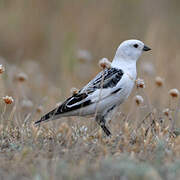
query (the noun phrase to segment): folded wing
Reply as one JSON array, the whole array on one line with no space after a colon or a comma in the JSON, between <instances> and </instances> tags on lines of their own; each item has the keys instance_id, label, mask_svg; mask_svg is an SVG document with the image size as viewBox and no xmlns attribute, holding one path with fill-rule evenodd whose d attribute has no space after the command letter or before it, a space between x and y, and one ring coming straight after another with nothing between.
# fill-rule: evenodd
<instances>
[{"instance_id":1,"label":"folded wing","mask_svg":"<svg viewBox=\"0 0 180 180\"><path fill-rule=\"evenodd\" d=\"M116 86L121 79L123 75L123 71L121 69L111 68L109 69L105 69L105 70L101 72L83 88L76 94L67 99L66 101L57 108L56 108L48 113L42 117L39 121L35 122L35 124L39 124L40 122L45 121L56 119L61 115L66 114L69 112L77 110L83 107L86 107L96 102L99 97L100 90L103 95L103 97L106 97L112 94L117 90L121 89L117 87Z\"/></svg>"},{"instance_id":2,"label":"folded wing","mask_svg":"<svg viewBox=\"0 0 180 180\"><path fill-rule=\"evenodd\" d=\"M79 91L82 92L87 92L91 93L98 89L103 89L112 88L116 86L117 84L121 79L124 73L123 72L121 69L113 68L109 68L111 69L106 69L103 71L102 71L92 80L83 88Z\"/></svg>"}]
</instances>

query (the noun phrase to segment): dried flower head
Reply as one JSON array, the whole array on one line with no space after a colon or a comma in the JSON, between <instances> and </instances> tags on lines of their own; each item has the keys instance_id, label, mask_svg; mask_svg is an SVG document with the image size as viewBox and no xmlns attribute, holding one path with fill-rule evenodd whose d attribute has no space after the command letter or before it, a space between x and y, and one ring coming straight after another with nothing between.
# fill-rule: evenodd
<instances>
[{"instance_id":1,"label":"dried flower head","mask_svg":"<svg viewBox=\"0 0 180 180\"><path fill-rule=\"evenodd\" d=\"M5 67L1 64L0 65L0 74L1 74L5 71Z\"/></svg>"},{"instance_id":2,"label":"dried flower head","mask_svg":"<svg viewBox=\"0 0 180 180\"><path fill-rule=\"evenodd\" d=\"M177 89L170 89L169 91L169 95L174 98L180 97L179 96L179 90Z\"/></svg>"},{"instance_id":3,"label":"dried flower head","mask_svg":"<svg viewBox=\"0 0 180 180\"><path fill-rule=\"evenodd\" d=\"M92 55L90 54L91 53L86 50L78 50L77 55L78 60L82 61L83 62L87 62L92 60Z\"/></svg>"},{"instance_id":4,"label":"dried flower head","mask_svg":"<svg viewBox=\"0 0 180 180\"><path fill-rule=\"evenodd\" d=\"M162 87L164 85L164 81L161 77L157 76L155 79L155 83L158 87Z\"/></svg>"},{"instance_id":5,"label":"dried flower head","mask_svg":"<svg viewBox=\"0 0 180 180\"><path fill-rule=\"evenodd\" d=\"M136 95L134 98L135 101L138 106L142 104L144 101L143 97L139 95Z\"/></svg>"},{"instance_id":6,"label":"dried flower head","mask_svg":"<svg viewBox=\"0 0 180 180\"><path fill-rule=\"evenodd\" d=\"M105 69L105 68L110 69L111 67L111 62L106 58L102 58L99 62L99 64L100 68Z\"/></svg>"},{"instance_id":7,"label":"dried flower head","mask_svg":"<svg viewBox=\"0 0 180 180\"><path fill-rule=\"evenodd\" d=\"M139 88L145 88L145 84L143 79L138 78L136 81L136 87Z\"/></svg>"},{"instance_id":8,"label":"dried flower head","mask_svg":"<svg viewBox=\"0 0 180 180\"><path fill-rule=\"evenodd\" d=\"M7 104L12 104L14 101L12 97L10 96L7 96L3 97L4 102Z\"/></svg>"},{"instance_id":9,"label":"dried flower head","mask_svg":"<svg viewBox=\"0 0 180 180\"><path fill-rule=\"evenodd\" d=\"M40 106L38 106L36 110L38 114L39 113L42 113L43 112L43 108L41 104Z\"/></svg>"},{"instance_id":10,"label":"dried flower head","mask_svg":"<svg viewBox=\"0 0 180 180\"><path fill-rule=\"evenodd\" d=\"M78 89L73 87L72 89L71 87L71 94L74 95L78 94L79 90Z\"/></svg>"},{"instance_id":11,"label":"dried flower head","mask_svg":"<svg viewBox=\"0 0 180 180\"><path fill-rule=\"evenodd\" d=\"M170 110L171 109L167 108L163 110L163 113L165 116L169 116Z\"/></svg>"},{"instance_id":12,"label":"dried flower head","mask_svg":"<svg viewBox=\"0 0 180 180\"><path fill-rule=\"evenodd\" d=\"M24 73L20 72L22 73L17 74L16 78L19 82L23 82L27 80L28 78L28 76Z\"/></svg>"}]
</instances>

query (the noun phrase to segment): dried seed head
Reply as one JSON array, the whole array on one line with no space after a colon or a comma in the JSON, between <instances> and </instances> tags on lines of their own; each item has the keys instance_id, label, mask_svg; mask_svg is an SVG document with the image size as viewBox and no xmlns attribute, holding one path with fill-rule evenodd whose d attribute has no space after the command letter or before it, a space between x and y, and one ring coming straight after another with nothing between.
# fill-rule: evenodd
<instances>
[{"instance_id":1,"label":"dried seed head","mask_svg":"<svg viewBox=\"0 0 180 180\"><path fill-rule=\"evenodd\" d=\"M81 61L82 62L87 62L92 60L92 55L90 54L91 53L86 50L78 50L77 55L77 59Z\"/></svg>"},{"instance_id":2,"label":"dried seed head","mask_svg":"<svg viewBox=\"0 0 180 180\"><path fill-rule=\"evenodd\" d=\"M105 69L105 68L110 69L111 67L111 62L106 58L102 58L99 62L99 64L100 68Z\"/></svg>"},{"instance_id":3,"label":"dried seed head","mask_svg":"<svg viewBox=\"0 0 180 180\"><path fill-rule=\"evenodd\" d=\"M3 97L4 102L7 104L12 104L14 101L12 97L10 96L7 96Z\"/></svg>"},{"instance_id":4,"label":"dried seed head","mask_svg":"<svg viewBox=\"0 0 180 180\"><path fill-rule=\"evenodd\" d=\"M169 108L167 108L163 110L163 114L166 116L169 116L170 111Z\"/></svg>"},{"instance_id":5,"label":"dried seed head","mask_svg":"<svg viewBox=\"0 0 180 180\"><path fill-rule=\"evenodd\" d=\"M139 95L136 95L134 98L135 101L138 106L142 104L144 101L143 97Z\"/></svg>"},{"instance_id":6,"label":"dried seed head","mask_svg":"<svg viewBox=\"0 0 180 180\"><path fill-rule=\"evenodd\" d=\"M79 90L78 89L73 87L72 89L71 87L71 94L74 95L78 94Z\"/></svg>"},{"instance_id":7,"label":"dried seed head","mask_svg":"<svg viewBox=\"0 0 180 180\"><path fill-rule=\"evenodd\" d=\"M155 79L155 83L157 86L158 87L162 87L164 85L164 81L161 77L157 76Z\"/></svg>"},{"instance_id":8,"label":"dried seed head","mask_svg":"<svg viewBox=\"0 0 180 180\"><path fill-rule=\"evenodd\" d=\"M20 72L22 73L19 73L16 77L16 78L19 82L23 82L27 80L28 78L28 76L24 73Z\"/></svg>"},{"instance_id":9,"label":"dried seed head","mask_svg":"<svg viewBox=\"0 0 180 180\"><path fill-rule=\"evenodd\" d=\"M38 113L42 113L43 112L43 108L41 104L40 106L37 107L36 112Z\"/></svg>"},{"instance_id":10,"label":"dried seed head","mask_svg":"<svg viewBox=\"0 0 180 180\"><path fill-rule=\"evenodd\" d=\"M145 84L143 79L138 78L136 81L136 87L139 88L145 88Z\"/></svg>"},{"instance_id":11,"label":"dried seed head","mask_svg":"<svg viewBox=\"0 0 180 180\"><path fill-rule=\"evenodd\" d=\"M0 65L0 74L2 74L5 70L4 66L1 64Z\"/></svg>"},{"instance_id":12,"label":"dried seed head","mask_svg":"<svg viewBox=\"0 0 180 180\"><path fill-rule=\"evenodd\" d=\"M169 90L169 95L174 98L180 97L179 96L179 90L177 89L173 89Z\"/></svg>"}]
</instances>

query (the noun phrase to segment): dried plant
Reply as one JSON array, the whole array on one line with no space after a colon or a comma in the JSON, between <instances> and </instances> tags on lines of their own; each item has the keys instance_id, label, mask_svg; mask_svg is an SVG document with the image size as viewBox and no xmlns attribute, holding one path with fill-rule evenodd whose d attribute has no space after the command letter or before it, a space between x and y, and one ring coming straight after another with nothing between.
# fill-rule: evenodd
<instances>
[{"instance_id":1,"label":"dried plant","mask_svg":"<svg viewBox=\"0 0 180 180\"><path fill-rule=\"evenodd\" d=\"M14 101L14 99L10 96L5 96L1 99L3 99L4 103L8 104L12 104Z\"/></svg>"},{"instance_id":2,"label":"dried plant","mask_svg":"<svg viewBox=\"0 0 180 180\"><path fill-rule=\"evenodd\" d=\"M157 76L155 79L155 83L157 87L162 87L164 85L164 81L161 77Z\"/></svg>"},{"instance_id":3,"label":"dried plant","mask_svg":"<svg viewBox=\"0 0 180 180\"><path fill-rule=\"evenodd\" d=\"M100 68L104 69L107 68L107 69L111 68L111 62L106 58L102 58L99 62L99 64Z\"/></svg>"},{"instance_id":4,"label":"dried plant","mask_svg":"<svg viewBox=\"0 0 180 180\"><path fill-rule=\"evenodd\" d=\"M1 39L0 56L0 93L1 97L0 142L0 179L33 179L37 180L46 179L91 179L156 180L178 180L180 176L180 106L179 91L180 87L179 80L180 75L179 30L179 20L180 12L178 6L178 1L138 1L134 2L128 1L75 1L40 1L1 1L0 6L0 28ZM107 138L99 127L94 126L94 117L66 117L35 127L34 122L39 119L42 113L60 105L62 100L69 95L69 90L73 86L79 87L90 79L99 71L96 60L103 55L108 56L99 62L100 69L111 68L111 62L108 61L115 50L114 46L128 37L132 31L152 47L152 56L142 57L140 67L138 64L138 72L141 78L137 79L133 94L129 97L127 102L114 112L109 124L112 134L112 138ZM78 90L74 89L70 92L75 95ZM152 15L151 7L155 7ZM133 20L135 14L138 21ZM129 77L132 81L136 80Z\"/></svg>"}]
</instances>

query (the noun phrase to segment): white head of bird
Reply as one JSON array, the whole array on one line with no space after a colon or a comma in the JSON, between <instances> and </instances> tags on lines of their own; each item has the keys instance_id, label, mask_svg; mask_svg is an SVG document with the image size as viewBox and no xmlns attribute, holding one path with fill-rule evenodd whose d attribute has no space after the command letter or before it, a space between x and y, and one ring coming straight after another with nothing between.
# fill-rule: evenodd
<instances>
[{"instance_id":1,"label":"white head of bird","mask_svg":"<svg viewBox=\"0 0 180 180\"><path fill-rule=\"evenodd\" d=\"M142 42L138 40L127 40L123 42L119 45L119 46L117 50L114 58L113 61L126 61L128 63L127 61L134 61L136 62L139 58L141 55L143 51L147 51L152 50L148 47Z\"/></svg>"}]
</instances>

